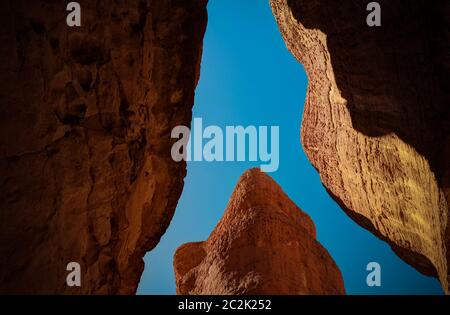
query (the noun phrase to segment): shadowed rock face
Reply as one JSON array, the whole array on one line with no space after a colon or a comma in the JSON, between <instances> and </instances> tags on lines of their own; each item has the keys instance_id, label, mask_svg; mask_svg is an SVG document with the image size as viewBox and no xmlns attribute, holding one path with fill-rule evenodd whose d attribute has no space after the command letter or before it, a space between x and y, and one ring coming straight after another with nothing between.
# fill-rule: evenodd
<instances>
[{"instance_id":1,"label":"shadowed rock face","mask_svg":"<svg viewBox=\"0 0 450 315\"><path fill-rule=\"evenodd\" d=\"M438 277L444 289L448 290L448 263L450 259L450 243L448 222L450 195L450 127L448 84L450 63L448 50L450 7L449 1L440 0L431 2L422 0L411 1L389 0L378 1L381 6L382 27L370 28L366 23L368 1L271 0L272 8L288 48L305 67L309 78L308 92L303 116L301 140L308 157L320 173L323 184L342 207L355 221L389 243L400 257L423 273Z\"/></svg>"},{"instance_id":2,"label":"shadowed rock face","mask_svg":"<svg viewBox=\"0 0 450 315\"><path fill-rule=\"evenodd\" d=\"M184 244L176 251L174 259L175 274L178 294L345 294L341 273L333 260L325 249L316 240L315 227L308 215L301 211L269 176L257 169L253 169L243 174L231 197L223 217L206 242Z\"/></svg>"},{"instance_id":3,"label":"shadowed rock face","mask_svg":"<svg viewBox=\"0 0 450 315\"><path fill-rule=\"evenodd\" d=\"M82 28L69 28L66 24L66 2L62 1L0 1L0 55L2 60L0 79L0 293L8 293L125 294L134 293L144 266L142 256L156 245L170 222L183 186L186 164L173 162L170 155L172 126L190 124L194 90L198 79L203 35L206 24L206 1L192 0L114 1L110 0L80 1L82 12ZM66 265L73 260L81 265L81 288L66 287Z\"/></svg>"}]
</instances>

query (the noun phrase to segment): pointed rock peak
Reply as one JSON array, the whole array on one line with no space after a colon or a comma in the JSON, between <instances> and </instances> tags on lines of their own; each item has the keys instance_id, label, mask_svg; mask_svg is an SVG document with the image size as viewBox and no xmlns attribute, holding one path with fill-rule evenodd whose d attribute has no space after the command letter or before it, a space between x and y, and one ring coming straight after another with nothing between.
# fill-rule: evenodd
<instances>
[{"instance_id":1,"label":"pointed rock peak","mask_svg":"<svg viewBox=\"0 0 450 315\"><path fill-rule=\"evenodd\" d=\"M314 225L311 219L293 203L272 178L258 169L251 169L242 175L231 197L222 219L205 242L189 243L180 247L175 254L174 261L177 289L178 294L345 294L341 273L328 252L316 241Z\"/></svg>"},{"instance_id":2,"label":"pointed rock peak","mask_svg":"<svg viewBox=\"0 0 450 315\"><path fill-rule=\"evenodd\" d=\"M229 216L238 217L242 214L250 215L253 212L266 212L279 213L289 217L290 220L303 227L315 238L315 226L311 218L298 207L287 195L282 189L270 176L263 172L258 168L252 168L244 173L240 178L235 188L227 206L223 220L229 220Z\"/></svg>"}]
</instances>

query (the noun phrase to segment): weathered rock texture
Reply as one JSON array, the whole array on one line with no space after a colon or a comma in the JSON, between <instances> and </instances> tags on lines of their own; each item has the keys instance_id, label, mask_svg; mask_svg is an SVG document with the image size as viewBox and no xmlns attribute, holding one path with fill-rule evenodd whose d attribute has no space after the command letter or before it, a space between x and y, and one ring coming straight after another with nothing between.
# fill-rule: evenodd
<instances>
[{"instance_id":1,"label":"weathered rock texture","mask_svg":"<svg viewBox=\"0 0 450 315\"><path fill-rule=\"evenodd\" d=\"M69 28L66 24L66 1L16 1L0 1L0 53L1 59L0 82L0 293L64 293L127 294L135 292L143 267L143 255L156 245L169 224L182 189L186 165L173 162L170 156L170 130L176 125L190 123L194 92L199 73L202 40L206 24L206 1L180 0L115 1L111 0L79 1L82 9L82 28ZM71 261L80 262L82 270L82 287L66 288L66 266Z\"/></svg>"},{"instance_id":2,"label":"weathered rock texture","mask_svg":"<svg viewBox=\"0 0 450 315\"><path fill-rule=\"evenodd\" d=\"M307 98L303 115L301 140L308 157L320 173L323 184L342 207L355 221L389 243L400 257L423 273L438 277L444 289L448 290L448 263L450 258L448 213L450 173L450 128L448 87L449 59L448 34L450 13L448 1L416 1L380 0L382 26L373 28L366 26L367 1L271 0L272 8L288 48L305 67L309 78Z\"/></svg>"},{"instance_id":3,"label":"weathered rock texture","mask_svg":"<svg viewBox=\"0 0 450 315\"><path fill-rule=\"evenodd\" d=\"M231 197L223 217L206 242L186 244L177 249L174 259L175 274L178 294L345 294L341 273L332 258L316 239L314 224L307 214L301 211L269 176L257 169L252 169L242 176Z\"/></svg>"}]
</instances>

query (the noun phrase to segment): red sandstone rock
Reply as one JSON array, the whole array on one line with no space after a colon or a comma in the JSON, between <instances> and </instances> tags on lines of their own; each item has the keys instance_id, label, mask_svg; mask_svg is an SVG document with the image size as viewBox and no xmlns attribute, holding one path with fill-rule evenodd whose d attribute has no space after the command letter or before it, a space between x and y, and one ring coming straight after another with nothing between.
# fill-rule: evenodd
<instances>
[{"instance_id":1,"label":"red sandstone rock","mask_svg":"<svg viewBox=\"0 0 450 315\"><path fill-rule=\"evenodd\" d=\"M271 0L273 11L288 48L305 67L309 80L307 98L303 115L301 140L308 158L320 173L323 184L351 218L390 244L400 257L423 273L438 277L444 289L448 291L450 251L449 205L450 199L450 125L448 84L449 80L448 35L450 3L444 0L420 1L381 0L382 26L373 28L366 26L366 1Z\"/></svg>"},{"instance_id":2,"label":"red sandstone rock","mask_svg":"<svg viewBox=\"0 0 450 315\"><path fill-rule=\"evenodd\" d=\"M189 243L178 248L174 257L174 266L178 294L345 294L341 273L332 258L316 239L315 227L308 215L301 211L269 176L257 169L253 169L243 174L231 197L223 217L206 242Z\"/></svg>"},{"instance_id":3,"label":"red sandstone rock","mask_svg":"<svg viewBox=\"0 0 450 315\"><path fill-rule=\"evenodd\" d=\"M155 247L170 222L183 186L186 164L173 162L170 155L170 132L173 126L190 124L195 85L198 79L203 37L206 24L206 1L192 0L151 0L143 1L81 0L82 28L69 28L66 24L66 3L62 1L18 1L0 1L0 54L1 58L0 127L0 293L128 294L135 292L144 266L142 258L147 251ZM82 271L82 284L80 288L66 286L66 266L71 261L80 262Z\"/></svg>"}]
</instances>

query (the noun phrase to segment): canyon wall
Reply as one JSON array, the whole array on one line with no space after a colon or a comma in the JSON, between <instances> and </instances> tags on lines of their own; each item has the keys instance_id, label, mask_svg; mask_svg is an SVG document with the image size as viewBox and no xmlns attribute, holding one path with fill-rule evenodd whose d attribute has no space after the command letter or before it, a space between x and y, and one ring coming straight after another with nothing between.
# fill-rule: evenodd
<instances>
[{"instance_id":1,"label":"canyon wall","mask_svg":"<svg viewBox=\"0 0 450 315\"><path fill-rule=\"evenodd\" d=\"M0 293L131 294L135 292L144 267L143 256L156 245L170 222L183 186L186 164L173 162L170 155L171 140L170 133L174 125L190 125L195 86L198 80L203 36L207 21L206 0L146 0L115 1L111 0L81 1L81 27L69 28L66 24L66 1L0 1L0 55L2 60L0 78ZM78 262L81 266L81 287L67 287L66 282L68 262Z\"/></svg>"},{"instance_id":2,"label":"canyon wall","mask_svg":"<svg viewBox=\"0 0 450 315\"><path fill-rule=\"evenodd\" d=\"M308 157L320 174L324 186L351 218L389 244L400 257L426 275L438 277L444 289L448 292L450 251L449 221L450 183L450 127L448 83L450 62L448 49L450 8L449 1L440 0L431 2L423 0L410 1L390 0L377 1L381 6L381 27L369 27L366 22L368 1L271 0L272 9L288 48L306 69L309 81L301 132L301 142Z\"/></svg>"},{"instance_id":3,"label":"canyon wall","mask_svg":"<svg viewBox=\"0 0 450 315\"><path fill-rule=\"evenodd\" d=\"M345 294L341 273L332 258L316 239L315 226L309 216L298 208L281 189L274 180L258 169L251 169L242 175L230 199L222 219L206 241L186 244L177 249L174 258L174 267L178 294L256 294Z\"/></svg>"}]
</instances>

